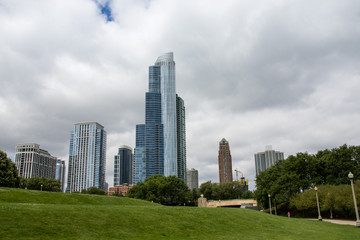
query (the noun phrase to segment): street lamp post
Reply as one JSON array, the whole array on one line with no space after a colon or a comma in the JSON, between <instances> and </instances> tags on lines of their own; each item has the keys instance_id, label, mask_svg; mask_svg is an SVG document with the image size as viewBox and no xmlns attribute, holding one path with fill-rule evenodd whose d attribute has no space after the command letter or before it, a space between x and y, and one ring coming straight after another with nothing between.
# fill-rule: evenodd
<instances>
[{"instance_id":1,"label":"street lamp post","mask_svg":"<svg viewBox=\"0 0 360 240\"><path fill-rule=\"evenodd\" d=\"M353 182L354 175L350 172L349 172L348 176L351 182L352 191L354 203L355 210L356 216L356 227L360 227L360 223L358 210L357 205L355 193L354 189Z\"/></svg>"},{"instance_id":2,"label":"street lamp post","mask_svg":"<svg viewBox=\"0 0 360 240\"><path fill-rule=\"evenodd\" d=\"M318 220L321 221L322 221L322 219L321 215L319 202L318 197L318 191L317 193L318 189L315 185L315 189L314 187L316 194L317 205L318 211Z\"/></svg>"},{"instance_id":3,"label":"street lamp post","mask_svg":"<svg viewBox=\"0 0 360 240\"><path fill-rule=\"evenodd\" d=\"M271 204L271 194L268 194L269 200L270 211L270 215L272 215Z\"/></svg>"},{"instance_id":4,"label":"street lamp post","mask_svg":"<svg viewBox=\"0 0 360 240\"><path fill-rule=\"evenodd\" d=\"M42 190L43 184L41 184L41 192Z\"/></svg>"}]
</instances>

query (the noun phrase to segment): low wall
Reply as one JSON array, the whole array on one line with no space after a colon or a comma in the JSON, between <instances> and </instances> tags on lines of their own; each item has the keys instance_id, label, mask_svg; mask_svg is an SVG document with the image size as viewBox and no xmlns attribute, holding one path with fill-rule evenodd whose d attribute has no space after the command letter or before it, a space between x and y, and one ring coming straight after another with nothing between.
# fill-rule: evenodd
<instances>
[{"instance_id":1,"label":"low wall","mask_svg":"<svg viewBox=\"0 0 360 240\"><path fill-rule=\"evenodd\" d=\"M257 201L253 199L243 199L223 200L211 200L207 201L207 199L203 197L200 197L198 200L198 207L214 207L212 208L219 207L235 207L248 206L257 207Z\"/></svg>"}]
</instances>

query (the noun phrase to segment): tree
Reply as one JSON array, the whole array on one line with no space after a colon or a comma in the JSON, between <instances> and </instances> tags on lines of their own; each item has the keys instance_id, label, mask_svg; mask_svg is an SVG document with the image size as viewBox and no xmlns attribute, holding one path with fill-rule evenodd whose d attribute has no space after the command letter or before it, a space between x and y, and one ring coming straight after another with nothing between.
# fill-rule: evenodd
<instances>
[{"instance_id":1,"label":"tree","mask_svg":"<svg viewBox=\"0 0 360 240\"><path fill-rule=\"evenodd\" d=\"M55 179L43 177L35 177L26 180L26 184L25 184L27 189L38 190L47 191L60 192L61 190L61 186L60 181Z\"/></svg>"},{"instance_id":2,"label":"tree","mask_svg":"<svg viewBox=\"0 0 360 240\"><path fill-rule=\"evenodd\" d=\"M15 187L19 187L20 181L20 177L18 176L18 172L15 164L8 158L6 153L0 150L0 186L3 187L10 187L14 188Z\"/></svg>"},{"instance_id":3,"label":"tree","mask_svg":"<svg viewBox=\"0 0 360 240\"><path fill-rule=\"evenodd\" d=\"M105 195L106 193L105 191L94 186L92 187L91 187L87 189L84 189L80 192L83 194L90 194L101 195Z\"/></svg>"},{"instance_id":4,"label":"tree","mask_svg":"<svg viewBox=\"0 0 360 240\"><path fill-rule=\"evenodd\" d=\"M260 173L256 178L256 183L257 189L255 192L256 198L260 207L268 208L268 194L275 198L278 205L285 209L289 207L290 199L298 193L305 192L313 186L325 185L326 184L336 185L349 183L348 175L349 171L354 173L355 178L360 177L360 146L349 146L345 145L329 150L318 151L317 154L313 155L306 153L298 153L294 156L290 156L285 160L278 161L275 165ZM333 199L329 198L326 206L329 206L329 210L332 209Z\"/></svg>"},{"instance_id":5,"label":"tree","mask_svg":"<svg viewBox=\"0 0 360 240\"><path fill-rule=\"evenodd\" d=\"M204 195L205 198L213 200L221 200L236 199L243 198L243 185L242 185L237 181L222 183L221 184L215 183L211 183L211 181L209 181L202 184L201 185L199 189L199 193ZM246 195L248 199L248 197L250 196Z\"/></svg>"},{"instance_id":6,"label":"tree","mask_svg":"<svg viewBox=\"0 0 360 240\"><path fill-rule=\"evenodd\" d=\"M129 197L141 199L151 201L165 205L181 205L185 204L189 202L191 197L190 191L187 186L183 180L174 176L170 176L166 177L162 175L154 175L156 176L151 176L146 179L145 182L140 182L131 189L129 191L127 196Z\"/></svg>"}]
</instances>

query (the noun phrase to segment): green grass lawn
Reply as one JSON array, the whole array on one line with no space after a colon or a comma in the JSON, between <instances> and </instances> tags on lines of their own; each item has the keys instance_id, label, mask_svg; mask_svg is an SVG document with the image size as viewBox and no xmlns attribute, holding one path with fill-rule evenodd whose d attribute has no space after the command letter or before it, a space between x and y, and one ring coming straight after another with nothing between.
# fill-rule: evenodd
<instances>
[{"instance_id":1,"label":"green grass lawn","mask_svg":"<svg viewBox=\"0 0 360 240\"><path fill-rule=\"evenodd\" d=\"M252 210L235 208L219 208L215 209L191 207L168 207L144 201L125 198L77 194L56 193L4 188L0 188L0 239L134 239L360 239L360 230L352 226L337 225L329 223L276 216L263 213Z\"/></svg>"}]
</instances>

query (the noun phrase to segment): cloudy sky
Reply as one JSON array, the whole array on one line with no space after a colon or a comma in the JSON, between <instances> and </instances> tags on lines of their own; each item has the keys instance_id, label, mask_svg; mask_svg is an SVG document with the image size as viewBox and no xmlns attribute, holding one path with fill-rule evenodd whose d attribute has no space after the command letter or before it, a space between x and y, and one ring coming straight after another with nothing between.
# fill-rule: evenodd
<instances>
[{"instance_id":1,"label":"cloudy sky","mask_svg":"<svg viewBox=\"0 0 360 240\"><path fill-rule=\"evenodd\" d=\"M250 188L254 190L254 153L264 151L266 145L272 145L273 149L281 151L287 156L302 152L314 153L321 149L338 147L343 144L360 145L360 0L318 0L312 1L290 0L250 0L193 1L141 0L102 1L86 0L64 1L54 0L0 0L0 149L4 151L14 160L15 143L35 142L54 156L68 160L69 136L75 122L96 121L103 125L108 134L107 145L107 180L112 187L113 181L113 157L120 145L135 146L135 124L144 123L145 92L148 86L148 66L153 65L160 54L173 51L176 63L176 92L184 99L186 107L187 149L187 166L199 170L200 183L209 180L218 182L218 170L217 159L219 141L224 137L229 141L233 160L233 169L238 168L250 182Z\"/></svg>"}]
</instances>

